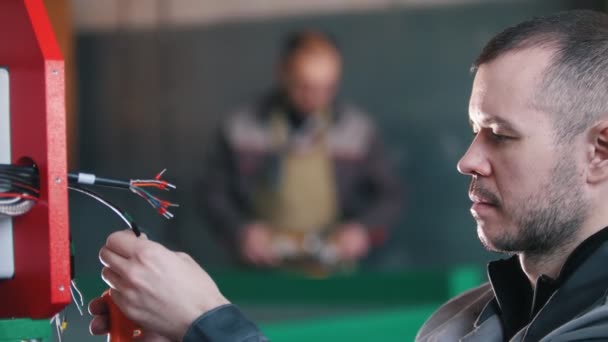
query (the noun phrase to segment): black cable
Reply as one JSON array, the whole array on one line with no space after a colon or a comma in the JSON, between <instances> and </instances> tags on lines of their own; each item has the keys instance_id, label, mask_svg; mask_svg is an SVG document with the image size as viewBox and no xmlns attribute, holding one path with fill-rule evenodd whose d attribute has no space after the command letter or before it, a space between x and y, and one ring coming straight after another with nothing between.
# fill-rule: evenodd
<instances>
[{"instance_id":1,"label":"black cable","mask_svg":"<svg viewBox=\"0 0 608 342\"><path fill-rule=\"evenodd\" d=\"M0 173L29 178L36 179L38 178L38 173L37 169L33 167L19 166L10 165L4 164L0 164Z\"/></svg>"},{"instance_id":2,"label":"black cable","mask_svg":"<svg viewBox=\"0 0 608 342\"><path fill-rule=\"evenodd\" d=\"M7 169L19 171L32 172L36 173L36 167L32 166L27 166L11 164L0 164L0 169Z\"/></svg>"},{"instance_id":3,"label":"black cable","mask_svg":"<svg viewBox=\"0 0 608 342\"><path fill-rule=\"evenodd\" d=\"M33 181L37 181L39 178L37 174L33 174L28 172L20 172L6 169L0 169L0 174L3 175L14 177L22 179L25 179Z\"/></svg>"},{"instance_id":4,"label":"black cable","mask_svg":"<svg viewBox=\"0 0 608 342\"><path fill-rule=\"evenodd\" d=\"M19 182L30 185L35 186L40 183L39 182L37 178L29 178L6 173L1 172L0 170L0 178Z\"/></svg>"},{"instance_id":5,"label":"black cable","mask_svg":"<svg viewBox=\"0 0 608 342\"><path fill-rule=\"evenodd\" d=\"M23 185L29 186L36 189L39 189L39 180L38 173L37 169L33 167L19 166L10 165L4 164L0 164L0 180L9 181L19 183Z\"/></svg>"},{"instance_id":6,"label":"black cable","mask_svg":"<svg viewBox=\"0 0 608 342\"><path fill-rule=\"evenodd\" d=\"M95 175L82 173L68 173L68 181L73 184L86 184L103 186L117 188L126 189L130 189L131 185L130 181L126 181L97 177ZM90 182L82 182L83 176L89 178Z\"/></svg>"},{"instance_id":7,"label":"black cable","mask_svg":"<svg viewBox=\"0 0 608 342\"><path fill-rule=\"evenodd\" d=\"M127 214L117 206L111 203L105 199L101 196L90 190L74 185L68 185L68 189L79 192L93 198L99 202L106 206L116 213L129 227L133 231L135 235L139 237L142 234L138 226L133 220L129 218L128 214Z\"/></svg>"}]
</instances>

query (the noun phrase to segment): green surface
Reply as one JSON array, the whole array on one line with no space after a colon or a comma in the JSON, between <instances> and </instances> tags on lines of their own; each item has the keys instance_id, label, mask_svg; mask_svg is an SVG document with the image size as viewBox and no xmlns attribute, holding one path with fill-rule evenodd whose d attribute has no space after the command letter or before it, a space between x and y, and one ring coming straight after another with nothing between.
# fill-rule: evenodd
<instances>
[{"instance_id":1,"label":"green surface","mask_svg":"<svg viewBox=\"0 0 608 342\"><path fill-rule=\"evenodd\" d=\"M7 320L0 320L0 342L21 342L22 340L39 339L45 342L50 341L51 331L51 325L48 319L42 320L20 319L9 319Z\"/></svg>"},{"instance_id":2,"label":"green surface","mask_svg":"<svg viewBox=\"0 0 608 342\"><path fill-rule=\"evenodd\" d=\"M481 267L458 267L447 272L431 271L394 273L367 272L337 275L324 278L313 278L298 274L279 272L210 272L223 293L234 303L238 304L246 314L256 321L271 340L295 342L304 341L412 341L421 325L440 304L455 295L480 284L482 280ZM96 296L106 288L97 275L78 280L87 297Z\"/></svg>"},{"instance_id":3,"label":"green surface","mask_svg":"<svg viewBox=\"0 0 608 342\"><path fill-rule=\"evenodd\" d=\"M366 341L413 341L419 328L430 314L435 310L439 303L423 305L414 308L410 308L357 315L326 319L303 320L297 322L270 324L261 325L261 330L273 341L305 342L314 341L347 341L351 342Z\"/></svg>"},{"instance_id":4,"label":"green surface","mask_svg":"<svg viewBox=\"0 0 608 342\"><path fill-rule=\"evenodd\" d=\"M384 303L401 306L443 301L481 283L482 275L479 267L464 267L453 268L450 272L427 271L395 273L367 272L339 275L322 278L315 278L299 274L278 272L209 272L226 297L239 304L263 304L274 305L279 304L300 305L323 304L341 305L356 304L373 304ZM97 274L79 278L78 283L88 299L99 295L107 288Z\"/></svg>"}]
</instances>

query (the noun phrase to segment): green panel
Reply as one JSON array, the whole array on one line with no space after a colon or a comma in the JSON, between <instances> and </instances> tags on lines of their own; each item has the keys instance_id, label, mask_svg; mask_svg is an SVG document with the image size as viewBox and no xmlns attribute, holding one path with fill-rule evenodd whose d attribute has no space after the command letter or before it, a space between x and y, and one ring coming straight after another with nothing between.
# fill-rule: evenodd
<instances>
[{"instance_id":1,"label":"green panel","mask_svg":"<svg viewBox=\"0 0 608 342\"><path fill-rule=\"evenodd\" d=\"M425 305L406 309L347 317L333 318L329 319L300 321L292 323L279 323L263 325L260 327L270 339L274 341L306 342L311 341L347 341L351 342L366 341L413 341L419 328L433 311L437 308L438 304L434 305Z\"/></svg>"},{"instance_id":2,"label":"green panel","mask_svg":"<svg viewBox=\"0 0 608 342\"><path fill-rule=\"evenodd\" d=\"M480 284L482 277L479 267L460 267L448 272L438 272L426 271L394 273L390 272L368 272L334 276L323 278L313 278L297 274L277 272L211 272L211 275L227 298L239 304L255 304L260 303L268 305L285 303L294 304L360 304L383 303L394 305L411 305L432 302L441 302L456 294ZM106 287L97 274L85 277L79 277L78 281L88 299L101 294Z\"/></svg>"},{"instance_id":3,"label":"green panel","mask_svg":"<svg viewBox=\"0 0 608 342\"><path fill-rule=\"evenodd\" d=\"M478 267L464 266L455 268L451 273L449 279L449 298L453 297L470 289L479 285L485 281Z\"/></svg>"},{"instance_id":4,"label":"green panel","mask_svg":"<svg viewBox=\"0 0 608 342\"><path fill-rule=\"evenodd\" d=\"M20 342L23 340L39 339L45 342L49 342L51 337L51 325L49 319L43 320L19 319L10 319L8 320L0 320L0 342Z\"/></svg>"}]
</instances>

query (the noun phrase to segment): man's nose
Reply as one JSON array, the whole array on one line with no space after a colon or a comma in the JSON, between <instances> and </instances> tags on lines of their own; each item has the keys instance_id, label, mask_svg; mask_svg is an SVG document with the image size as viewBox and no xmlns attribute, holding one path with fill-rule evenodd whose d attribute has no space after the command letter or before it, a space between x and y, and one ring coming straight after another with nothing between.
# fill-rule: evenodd
<instances>
[{"instance_id":1,"label":"man's nose","mask_svg":"<svg viewBox=\"0 0 608 342\"><path fill-rule=\"evenodd\" d=\"M465 153L461 158L457 164L457 168L459 172L465 175L472 175L489 176L491 173L491 165L487 157L487 153L486 153L478 140L479 137L476 137L471 144Z\"/></svg>"}]
</instances>

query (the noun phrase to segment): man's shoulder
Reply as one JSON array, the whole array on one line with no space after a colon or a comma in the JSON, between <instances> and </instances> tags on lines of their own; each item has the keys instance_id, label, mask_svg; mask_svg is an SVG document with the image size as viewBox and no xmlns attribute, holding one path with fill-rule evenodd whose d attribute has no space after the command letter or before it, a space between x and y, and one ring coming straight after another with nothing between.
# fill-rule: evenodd
<instances>
[{"instance_id":1,"label":"man's shoulder","mask_svg":"<svg viewBox=\"0 0 608 342\"><path fill-rule=\"evenodd\" d=\"M237 149L250 150L254 150L264 151L269 149L272 143L269 130L265 122L261 118L259 114L259 108L254 104L248 104L236 108L226 114L220 124L220 133L230 146Z\"/></svg>"},{"instance_id":2,"label":"man's shoulder","mask_svg":"<svg viewBox=\"0 0 608 342\"><path fill-rule=\"evenodd\" d=\"M243 104L233 108L226 113L223 121L225 125L229 125L234 124L238 122L243 122L252 123L260 121L259 114L260 109L258 104L252 102L250 103Z\"/></svg>"},{"instance_id":3,"label":"man's shoulder","mask_svg":"<svg viewBox=\"0 0 608 342\"><path fill-rule=\"evenodd\" d=\"M337 118L339 122L347 122L351 123L355 122L359 124L372 127L374 122L371 119L369 114L363 109L357 105L350 102L341 102L336 105L336 112Z\"/></svg>"},{"instance_id":4,"label":"man's shoulder","mask_svg":"<svg viewBox=\"0 0 608 342\"><path fill-rule=\"evenodd\" d=\"M591 308L587 311L566 322L543 338L542 341L548 341L595 340L600 340L605 341L608 337L608 300L605 293L602 298Z\"/></svg>"},{"instance_id":5,"label":"man's shoulder","mask_svg":"<svg viewBox=\"0 0 608 342\"><path fill-rule=\"evenodd\" d=\"M418 333L416 340L421 341L429 340L429 337L438 334L445 336L449 335L454 336L463 336L471 330L475 322L484 308L494 296L490 283L485 283L477 287L467 291L451 299L434 312L421 328Z\"/></svg>"}]
</instances>

